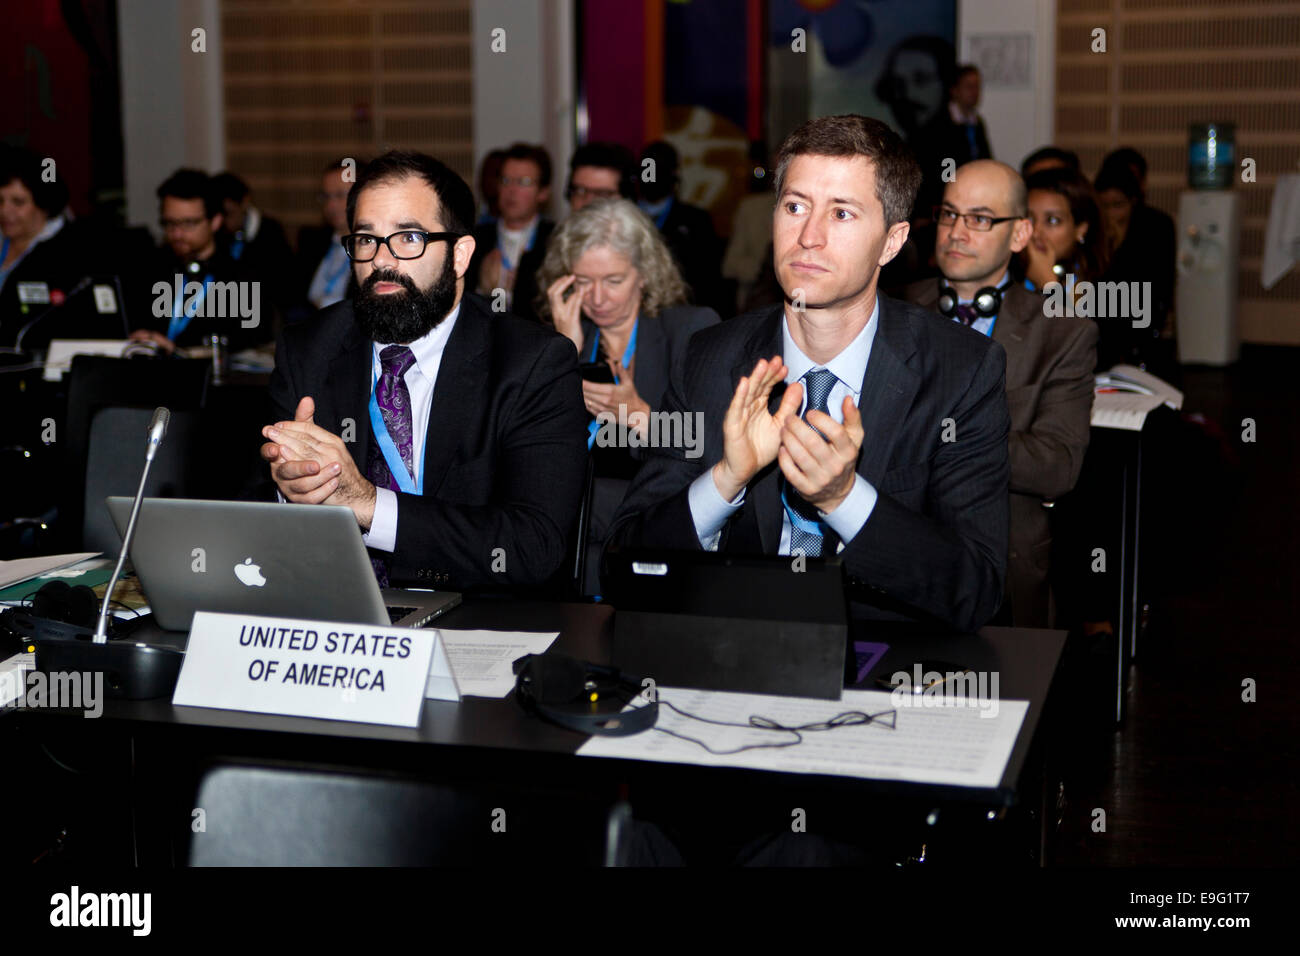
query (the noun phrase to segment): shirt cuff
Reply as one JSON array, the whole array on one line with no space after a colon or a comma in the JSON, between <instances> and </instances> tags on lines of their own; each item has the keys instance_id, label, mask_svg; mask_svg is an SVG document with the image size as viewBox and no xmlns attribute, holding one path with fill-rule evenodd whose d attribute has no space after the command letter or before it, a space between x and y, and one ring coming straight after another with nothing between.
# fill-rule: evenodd
<instances>
[{"instance_id":1,"label":"shirt cuff","mask_svg":"<svg viewBox=\"0 0 1300 956\"><path fill-rule=\"evenodd\" d=\"M690 485L688 493L688 504L701 547L714 552L719 544L723 525L743 504L746 492L743 487L734 501L728 502L723 499L714 482L711 467L702 474Z\"/></svg>"},{"instance_id":2,"label":"shirt cuff","mask_svg":"<svg viewBox=\"0 0 1300 956\"><path fill-rule=\"evenodd\" d=\"M853 488L839 506L829 513L818 511L820 517L839 537L844 545L850 542L859 532L870 516L878 499L878 491L860 475L855 475Z\"/></svg>"},{"instance_id":3,"label":"shirt cuff","mask_svg":"<svg viewBox=\"0 0 1300 956\"><path fill-rule=\"evenodd\" d=\"M397 494L388 488L376 488L376 497L372 521L369 531L361 535L367 547L390 553L395 552L398 510Z\"/></svg>"}]
</instances>

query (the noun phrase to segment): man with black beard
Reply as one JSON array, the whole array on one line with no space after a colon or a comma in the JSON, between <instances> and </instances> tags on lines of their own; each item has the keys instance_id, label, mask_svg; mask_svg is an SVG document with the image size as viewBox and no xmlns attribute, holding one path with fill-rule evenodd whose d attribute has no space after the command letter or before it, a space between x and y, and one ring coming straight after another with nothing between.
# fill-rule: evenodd
<instances>
[{"instance_id":1,"label":"man with black beard","mask_svg":"<svg viewBox=\"0 0 1300 956\"><path fill-rule=\"evenodd\" d=\"M569 341L545 327L492 311L485 299L465 293L465 277L473 252L473 196L467 184L447 166L424 154L391 151L361 169L348 197L348 229L342 243L352 263L357 292L306 322L286 327L278 346L270 391L277 422L264 428L262 452L281 499L294 503L344 505L353 510L382 586L469 588L536 585L549 581L561 567L578 510L585 472L585 413L575 353Z\"/></svg>"}]
</instances>

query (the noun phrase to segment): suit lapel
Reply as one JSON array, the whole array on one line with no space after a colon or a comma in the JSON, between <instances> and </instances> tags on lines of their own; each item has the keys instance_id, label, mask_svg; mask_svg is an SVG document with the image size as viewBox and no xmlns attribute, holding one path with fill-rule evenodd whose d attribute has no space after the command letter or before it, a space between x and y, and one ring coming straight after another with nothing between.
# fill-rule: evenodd
<instances>
[{"instance_id":1,"label":"suit lapel","mask_svg":"<svg viewBox=\"0 0 1300 956\"><path fill-rule=\"evenodd\" d=\"M483 358L487 351L489 317L481 312L466 296L462 296L460 312L443 352L433 393L424 448L423 470L425 494L432 494L437 491L452 461L460 438L471 431L469 424L477 418L474 407L486 374L486 363Z\"/></svg>"},{"instance_id":2,"label":"suit lapel","mask_svg":"<svg viewBox=\"0 0 1300 956\"><path fill-rule=\"evenodd\" d=\"M1013 287L1008 293L993 330L993 339L1003 346L1006 353L1006 373L1005 388L1010 389L1029 383L1031 373L1030 364L1034 356L1023 346L1032 334L1031 325L1033 318L1032 310L1036 303L1036 294L1026 293L1022 295Z\"/></svg>"},{"instance_id":3,"label":"suit lapel","mask_svg":"<svg viewBox=\"0 0 1300 956\"><path fill-rule=\"evenodd\" d=\"M906 315L899 302L880 295L879 327L876 332L862 386L859 404L864 434L857 470L867 481L877 485L883 476L919 385L919 375L906 364L917 349Z\"/></svg>"},{"instance_id":4,"label":"suit lapel","mask_svg":"<svg viewBox=\"0 0 1300 956\"><path fill-rule=\"evenodd\" d=\"M347 444L360 473L364 476L367 471L368 442L370 433L368 407L373 363L373 346L354 323L344 337L342 348L330 363L328 380L339 412L340 428L343 420L349 418L354 422L356 439Z\"/></svg>"}]
</instances>

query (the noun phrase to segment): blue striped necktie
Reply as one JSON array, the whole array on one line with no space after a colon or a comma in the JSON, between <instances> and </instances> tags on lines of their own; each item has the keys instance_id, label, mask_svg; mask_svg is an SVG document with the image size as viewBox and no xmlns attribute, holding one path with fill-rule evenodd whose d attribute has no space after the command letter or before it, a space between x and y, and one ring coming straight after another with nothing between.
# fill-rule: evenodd
<instances>
[{"instance_id":1,"label":"blue striped necktie","mask_svg":"<svg viewBox=\"0 0 1300 956\"><path fill-rule=\"evenodd\" d=\"M790 554L800 551L807 557L816 557L828 552L833 554L838 544L837 536L819 517L816 506L808 502L783 481L782 499L790 522ZM834 373L825 368L814 368L803 376L807 399L805 410L802 417L806 420L809 411L818 410L829 414L828 399L838 379Z\"/></svg>"}]
</instances>

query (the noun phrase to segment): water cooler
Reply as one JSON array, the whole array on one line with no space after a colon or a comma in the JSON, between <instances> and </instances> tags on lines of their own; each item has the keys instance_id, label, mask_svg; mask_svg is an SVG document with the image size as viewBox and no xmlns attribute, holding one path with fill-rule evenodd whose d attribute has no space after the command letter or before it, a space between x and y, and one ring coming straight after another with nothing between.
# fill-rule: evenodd
<instances>
[{"instance_id":1,"label":"water cooler","mask_svg":"<svg viewBox=\"0 0 1300 956\"><path fill-rule=\"evenodd\" d=\"M1240 204L1230 185L1236 173L1234 132L1231 124L1194 124L1189 130L1188 190L1179 195L1176 307L1179 362L1186 364L1227 365L1238 359L1239 345L1236 323Z\"/></svg>"}]
</instances>

